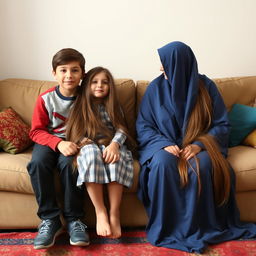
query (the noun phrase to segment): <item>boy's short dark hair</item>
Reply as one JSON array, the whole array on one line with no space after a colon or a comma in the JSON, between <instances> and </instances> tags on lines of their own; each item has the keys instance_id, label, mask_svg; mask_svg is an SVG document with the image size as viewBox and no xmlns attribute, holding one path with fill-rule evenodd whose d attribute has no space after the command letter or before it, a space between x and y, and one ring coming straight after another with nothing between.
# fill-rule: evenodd
<instances>
[{"instance_id":1,"label":"boy's short dark hair","mask_svg":"<svg viewBox=\"0 0 256 256\"><path fill-rule=\"evenodd\" d=\"M64 48L56 53L53 57L52 61L52 65L53 71L54 71L56 72L56 68L61 65L64 65L71 62L75 61L79 62L79 64L84 74L85 70L85 59L83 55L78 51L74 49L70 48Z\"/></svg>"}]
</instances>

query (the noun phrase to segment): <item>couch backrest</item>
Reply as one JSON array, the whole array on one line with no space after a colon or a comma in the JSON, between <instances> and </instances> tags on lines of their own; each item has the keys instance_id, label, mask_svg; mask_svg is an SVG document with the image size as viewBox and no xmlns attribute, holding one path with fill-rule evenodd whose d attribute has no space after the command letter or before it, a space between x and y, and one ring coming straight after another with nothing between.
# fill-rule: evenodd
<instances>
[{"instance_id":1,"label":"couch backrest","mask_svg":"<svg viewBox=\"0 0 256 256\"><path fill-rule=\"evenodd\" d=\"M45 81L22 79L6 79L0 81L0 107L12 107L22 118L27 124L31 124L31 120L35 103L36 100L39 94L56 85L58 83L51 81ZM132 136L135 136L135 114L136 96L136 92L135 83L130 79L116 79L117 93L118 98L123 108L127 123Z\"/></svg>"},{"instance_id":2,"label":"couch backrest","mask_svg":"<svg viewBox=\"0 0 256 256\"><path fill-rule=\"evenodd\" d=\"M31 124L31 119L35 102L39 94L45 91L49 88L56 85L56 82L52 81L45 81L22 79L7 79L0 81L0 107L6 107L11 106L22 118L27 124ZM239 77L227 78L213 79L217 85L222 95L227 108L229 111L233 104L238 103L252 106L255 102L256 96L256 76L252 76L248 77ZM129 129L132 135L135 136L135 125L136 115L140 102L150 81L142 80L137 81L136 88L132 79L116 79L117 95L123 108L128 126Z\"/></svg>"},{"instance_id":3,"label":"couch backrest","mask_svg":"<svg viewBox=\"0 0 256 256\"><path fill-rule=\"evenodd\" d=\"M233 104L239 103L240 104L252 106L254 105L256 97L256 76L251 76L247 77L239 77L227 78L213 79L217 86L224 100L226 106L228 110L230 110Z\"/></svg>"},{"instance_id":4,"label":"couch backrest","mask_svg":"<svg viewBox=\"0 0 256 256\"><path fill-rule=\"evenodd\" d=\"M23 79L8 79L0 81L0 107L12 107L22 118L27 124L30 124L34 106L37 96L41 93L41 89L45 84L50 83L52 87L57 82L51 82L33 80Z\"/></svg>"},{"instance_id":5,"label":"couch backrest","mask_svg":"<svg viewBox=\"0 0 256 256\"><path fill-rule=\"evenodd\" d=\"M254 105L256 98L256 76L252 76L248 77L239 77L225 78L221 78L213 79L217 86L223 98L225 104L228 110L230 110L233 104L237 103L252 106ZM139 80L136 84L137 92L137 110L138 110L140 102L147 87L150 81L143 80Z\"/></svg>"}]
</instances>

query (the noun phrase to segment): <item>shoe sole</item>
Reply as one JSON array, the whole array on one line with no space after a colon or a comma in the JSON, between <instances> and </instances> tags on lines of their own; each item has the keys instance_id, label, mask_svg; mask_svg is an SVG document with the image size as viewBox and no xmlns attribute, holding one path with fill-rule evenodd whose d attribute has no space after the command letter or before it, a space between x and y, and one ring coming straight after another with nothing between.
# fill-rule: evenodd
<instances>
[{"instance_id":1,"label":"shoe sole","mask_svg":"<svg viewBox=\"0 0 256 256\"><path fill-rule=\"evenodd\" d=\"M80 241L76 242L72 242L71 238L70 240L70 244L76 246L87 246L91 243L90 242L86 242Z\"/></svg>"},{"instance_id":2,"label":"shoe sole","mask_svg":"<svg viewBox=\"0 0 256 256\"><path fill-rule=\"evenodd\" d=\"M50 247L54 245L55 241L55 240L57 237L58 236L64 232L64 230L65 229L61 228L55 233L54 239L53 237L53 242L51 244L47 245L42 245L34 246L34 249L45 249Z\"/></svg>"}]
</instances>

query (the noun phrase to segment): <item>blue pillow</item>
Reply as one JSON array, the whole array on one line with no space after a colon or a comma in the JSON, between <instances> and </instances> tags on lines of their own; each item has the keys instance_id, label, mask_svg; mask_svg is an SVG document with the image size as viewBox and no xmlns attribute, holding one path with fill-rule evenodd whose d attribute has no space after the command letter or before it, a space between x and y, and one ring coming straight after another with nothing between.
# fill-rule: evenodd
<instances>
[{"instance_id":1,"label":"blue pillow","mask_svg":"<svg viewBox=\"0 0 256 256\"><path fill-rule=\"evenodd\" d=\"M229 138L229 147L233 147L239 145L248 134L253 131L256 127L256 108L240 104L234 104L231 110L228 114L229 119L231 127L231 130Z\"/></svg>"}]
</instances>

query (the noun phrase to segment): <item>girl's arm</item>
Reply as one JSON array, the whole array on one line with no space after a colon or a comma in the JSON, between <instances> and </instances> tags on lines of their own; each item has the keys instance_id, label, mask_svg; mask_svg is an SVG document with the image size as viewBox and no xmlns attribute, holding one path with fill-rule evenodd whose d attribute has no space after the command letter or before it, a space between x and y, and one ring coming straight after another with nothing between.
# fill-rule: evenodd
<instances>
[{"instance_id":1,"label":"girl's arm","mask_svg":"<svg viewBox=\"0 0 256 256\"><path fill-rule=\"evenodd\" d=\"M120 158L120 153L119 149L121 145L125 142L126 138L126 136L122 130L120 129L118 129L115 134L110 144L104 149L103 154L103 158L106 164L107 163L113 163L117 162Z\"/></svg>"},{"instance_id":2,"label":"girl's arm","mask_svg":"<svg viewBox=\"0 0 256 256\"><path fill-rule=\"evenodd\" d=\"M111 142L115 142L119 144L120 146L123 145L123 144L125 141L127 137L124 132L120 129L118 129L115 134Z\"/></svg>"}]
</instances>

